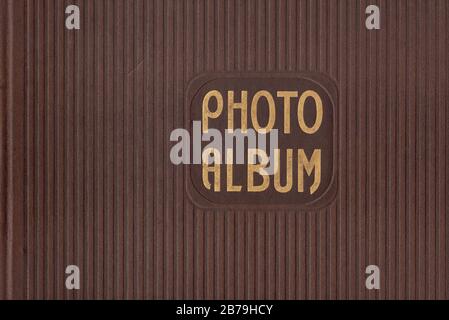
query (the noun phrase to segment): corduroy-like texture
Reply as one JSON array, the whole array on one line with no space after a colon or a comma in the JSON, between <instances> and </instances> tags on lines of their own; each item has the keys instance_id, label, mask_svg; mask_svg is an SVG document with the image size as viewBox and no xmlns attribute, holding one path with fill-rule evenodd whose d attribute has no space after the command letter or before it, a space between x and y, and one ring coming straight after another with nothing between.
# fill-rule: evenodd
<instances>
[{"instance_id":1,"label":"corduroy-like texture","mask_svg":"<svg viewBox=\"0 0 449 320\"><path fill-rule=\"evenodd\" d=\"M0 185L1 189L0 240L0 297L39 299L145 298L228 299L385 299L448 298L449 236L449 149L448 102L449 2L445 0L297 0L152 1L138 0L8 0L8 10L0 12L2 36L0 46ZM170 163L170 130L184 127L186 84L198 74L219 71L299 72L307 71L324 73L336 82L339 98L336 114L339 130L338 152L338 194L329 207L315 212L201 210L186 197L184 168ZM65 267L73 263L81 268L81 291L65 290ZM365 266L377 264L381 271L381 290L368 291L365 287ZM81 31L65 29L65 7L70 4L80 5ZM365 9L370 3L381 6L381 30L367 31Z\"/></svg>"}]
</instances>

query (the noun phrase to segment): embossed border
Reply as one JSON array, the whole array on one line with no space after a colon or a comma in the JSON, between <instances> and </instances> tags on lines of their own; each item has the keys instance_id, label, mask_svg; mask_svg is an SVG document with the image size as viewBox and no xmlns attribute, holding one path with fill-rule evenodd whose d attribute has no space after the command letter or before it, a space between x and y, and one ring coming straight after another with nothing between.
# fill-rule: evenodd
<instances>
[{"instance_id":1,"label":"embossed border","mask_svg":"<svg viewBox=\"0 0 449 320\"><path fill-rule=\"evenodd\" d=\"M267 209L272 210L276 209L297 210L317 210L327 207L336 198L338 186L338 143L339 129L337 120L338 116L338 103L339 99L337 86L333 80L323 73L307 72L214 72L200 74L189 81L185 94L185 113L184 122L185 128L190 128L191 124L191 106L193 99L202 86L209 82L217 79L230 78L295 78L306 79L315 83L321 87L327 92L332 102L333 112L333 123L332 160L333 162L331 179L329 185L322 195L310 202L303 204L254 204L250 203L246 204L221 204L213 203L196 190L192 182L191 173L191 165L185 165L185 186L187 195L194 205L203 209L219 209L254 210Z\"/></svg>"}]
</instances>

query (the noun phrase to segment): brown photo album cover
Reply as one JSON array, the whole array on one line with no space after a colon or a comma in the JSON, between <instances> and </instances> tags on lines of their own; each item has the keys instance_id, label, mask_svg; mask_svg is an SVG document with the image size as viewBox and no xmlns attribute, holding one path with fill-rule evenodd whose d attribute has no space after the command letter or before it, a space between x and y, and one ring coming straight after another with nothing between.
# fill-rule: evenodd
<instances>
[{"instance_id":1,"label":"brown photo album cover","mask_svg":"<svg viewBox=\"0 0 449 320\"><path fill-rule=\"evenodd\" d=\"M328 300L447 300L449 291L449 0L0 0L0 300ZM251 306L223 306L223 310L182 304L172 312L181 315L243 314L270 315L272 305L253 302Z\"/></svg>"}]
</instances>

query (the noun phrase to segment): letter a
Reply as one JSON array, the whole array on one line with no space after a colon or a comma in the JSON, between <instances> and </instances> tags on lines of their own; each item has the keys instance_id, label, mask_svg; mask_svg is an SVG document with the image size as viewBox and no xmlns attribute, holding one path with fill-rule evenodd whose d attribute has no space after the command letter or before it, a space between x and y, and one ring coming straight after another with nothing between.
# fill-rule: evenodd
<instances>
[{"instance_id":1,"label":"letter a","mask_svg":"<svg viewBox=\"0 0 449 320\"><path fill-rule=\"evenodd\" d=\"M65 272L68 276L66 279L65 285L68 290L79 290L80 288L80 274L79 267L75 265L69 265L68 267L67 265Z\"/></svg>"},{"instance_id":2,"label":"letter a","mask_svg":"<svg viewBox=\"0 0 449 320\"><path fill-rule=\"evenodd\" d=\"M69 31L74 29L79 30L80 28L80 11L78 6L76 5L70 5L66 7L65 13L70 15L66 17L66 27Z\"/></svg>"},{"instance_id":3,"label":"letter a","mask_svg":"<svg viewBox=\"0 0 449 320\"><path fill-rule=\"evenodd\" d=\"M378 6L374 5L370 5L366 8L365 13L370 15L366 18L366 22L365 24L367 29L370 30L376 29L376 30L380 29L380 10Z\"/></svg>"},{"instance_id":4,"label":"letter a","mask_svg":"<svg viewBox=\"0 0 449 320\"><path fill-rule=\"evenodd\" d=\"M370 290L374 289L379 290L380 288L380 270L378 266L374 265L369 265L368 267L367 265L365 272L368 276L365 284L367 289Z\"/></svg>"}]
</instances>

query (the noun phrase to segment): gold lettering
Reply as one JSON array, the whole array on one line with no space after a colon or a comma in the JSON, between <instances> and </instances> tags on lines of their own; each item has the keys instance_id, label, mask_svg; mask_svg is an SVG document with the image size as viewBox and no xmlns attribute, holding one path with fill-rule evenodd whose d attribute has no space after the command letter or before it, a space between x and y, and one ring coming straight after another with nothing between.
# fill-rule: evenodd
<instances>
[{"instance_id":1,"label":"gold lettering","mask_svg":"<svg viewBox=\"0 0 449 320\"><path fill-rule=\"evenodd\" d=\"M290 126L290 116L291 98L295 98L298 97L298 92L294 91L278 91L277 93L277 97L285 99L284 100L284 133L288 134L291 133Z\"/></svg>"},{"instance_id":2,"label":"gold lettering","mask_svg":"<svg viewBox=\"0 0 449 320\"><path fill-rule=\"evenodd\" d=\"M211 190L211 184L209 180L209 172L214 174L214 192L220 192L220 167L221 159L219 151L213 148L208 148L203 151L202 158L202 176L203 184L207 190ZM209 164L208 158L210 154L213 154L213 163Z\"/></svg>"},{"instance_id":3,"label":"gold lettering","mask_svg":"<svg viewBox=\"0 0 449 320\"><path fill-rule=\"evenodd\" d=\"M266 133L270 132L274 126L275 120L275 105L274 100L272 96L269 92L265 90L261 90L256 93L253 98L251 108L251 113L252 121L253 125L257 132ZM259 123L257 115L258 101L263 97L267 100L269 109L269 119L267 125L262 129Z\"/></svg>"},{"instance_id":4,"label":"gold lettering","mask_svg":"<svg viewBox=\"0 0 449 320\"><path fill-rule=\"evenodd\" d=\"M208 131L208 119L211 118L215 119L216 118L220 115L223 109L223 98L220 92L216 90L213 90L208 92L205 96L203 100L202 109L202 129L203 133L207 133ZM217 108L213 113L209 108L209 100L213 97L216 99L217 103Z\"/></svg>"},{"instance_id":5,"label":"gold lettering","mask_svg":"<svg viewBox=\"0 0 449 320\"><path fill-rule=\"evenodd\" d=\"M247 100L248 92L246 91L242 91L241 94L241 98L240 103L235 102L234 99L234 91L228 91L228 129L230 130L234 130L234 110L236 109L240 109L241 111L241 126L240 128L244 134L247 130Z\"/></svg>"},{"instance_id":6,"label":"gold lettering","mask_svg":"<svg viewBox=\"0 0 449 320\"><path fill-rule=\"evenodd\" d=\"M274 184L276 191L280 192L281 193L285 193L289 192L292 188L292 156L293 150L291 149L287 149L287 157L286 182L285 186L281 186L280 169L280 152L279 148L274 150L275 154L275 175Z\"/></svg>"},{"instance_id":7,"label":"gold lettering","mask_svg":"<svg viewBox=\"0 0 449 320\"><path fill-rule=\"evenodd\" d=\"M312 90L308 90L303 93L300 97L298 105L298 120L301 130L305 133L309 134L313 134L320 128L322 121L323 116L323 112L322 101L320 97L316 92ZM316 110L316 117L314 125L309 128L305 122L304 115L304 110L305 102L309 97L313 98L315 102Z\"/></svg>"},{"instance_id":8,"label":"gold lettering","mask_svg":"<svg viewBox=\"0 0 449 320\"><path fill-rule=\"evenodd\" d=\"M227 191L230 192L240 192L242 188L242 186L234 185L233 182L233 150L231 149L227 149L226 154L227 158L226 162L227 170Z\"/></svg>"},{"instance_id":9,"label":"gold lettering","mask_svg":"<svg viewBox=\"0 0 449 320\"><path fill-rule=\"evenodd\" d=\"M314 177L314 181L310 189L310 194L313 194L318 188L320 184L321 180L321 149L315 149L309 162L306 155L303 149L299 149L298 152L298 192L304 192L304 169L309 177L312 173L313 170L315 172Z\"/></svg>"},{"instance_id":10,"label":"gold lettering","mask_svg":"<svg viewBox=\"0 0 449 320\"><path fill-rule=\"evenodd\" d=\"M265 169L268 163L268 157L265 151L257 149L248 149L248 168L247 172L248 192L261 192L265 190L269 187L269 178L268 174ZM254 173L259 173L263 180L262 184L258 186L254 185ZM256 164L256 161L253 160L255 156L260 156L261 159L260 164Z\"/></svg>"}]
</instances>

